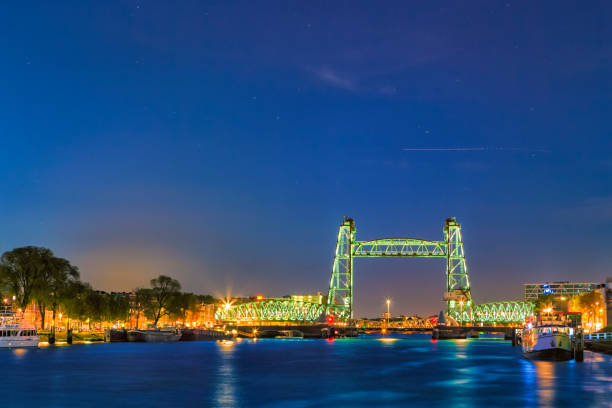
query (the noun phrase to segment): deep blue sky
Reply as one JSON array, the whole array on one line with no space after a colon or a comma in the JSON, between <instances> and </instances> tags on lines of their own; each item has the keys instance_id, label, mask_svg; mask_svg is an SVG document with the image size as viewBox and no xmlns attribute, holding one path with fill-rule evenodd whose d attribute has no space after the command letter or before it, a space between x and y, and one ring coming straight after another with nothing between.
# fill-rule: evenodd
<instances>
[{"instance_id":1,"label":"deep blue sky","mask_svg":"<svg viewBox=\"0 0 612 408\"><path fill-rule=\"evenodd\" d=\"M612 266L612 3L601 1L344 2L158 1L44 2L19 1L4 6L0 18L0 140L0 247L2 251L29 244L47 246L80 267L84 279L104 290L126 290L147 284L150 278L162 272L178 278L187 291L277 296L327 289L338 225L345 214L356 219L358 239L399 236L441 240L444 218L455 215L462 224L475 302L522 298L522 284L527 281L560 280L604 281ZM441 309L445 265L439 260L362 260L355 263L356 315L377 315L384 310L384 296L392 296L394 313L434 313ZM417 148L485 148L471 151L406 151Z\"/></svg>"}]
</instances>

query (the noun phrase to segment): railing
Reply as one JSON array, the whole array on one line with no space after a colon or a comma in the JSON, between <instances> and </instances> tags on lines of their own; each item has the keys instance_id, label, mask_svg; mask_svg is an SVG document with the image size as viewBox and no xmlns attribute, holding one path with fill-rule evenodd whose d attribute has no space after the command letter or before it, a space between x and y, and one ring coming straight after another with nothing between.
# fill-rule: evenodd
<instances>
[{"instance_id":1,"label":"railing","mask_svg":"<svg viewBox=\"0 0 612 408\"><path fill-rule=\"evenodd\" d=\"M605 333L589 333L584 335L585 342L586 341L591 341L595 340L602 341L612 341L612 332L609 332Z\"/></svg>"}]
</instances>

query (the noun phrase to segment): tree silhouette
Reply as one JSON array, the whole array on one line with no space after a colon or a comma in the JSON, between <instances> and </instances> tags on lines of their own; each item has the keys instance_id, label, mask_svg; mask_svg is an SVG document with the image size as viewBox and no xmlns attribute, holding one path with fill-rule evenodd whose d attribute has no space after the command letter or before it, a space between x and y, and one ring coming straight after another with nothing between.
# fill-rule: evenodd
<instances>
[{"instance_id":1,"label":"tree silhouette","mask_svg":"<svg viewBox=\"0 0 612 408\"><path fill-rule=\"evenodd\" d=\"M0 280L11 288L13 294L16 298L16 304L24 310L30 302L34 291L39 283L40 276L45 265L44 259L53 258L53 254L49 249L40 247L29 246L25 247L17 248L6 252L0 257Z\"/></svg>"},{"instance_id":2,"label":"tree silhouette","mask_svg":"<svg viewBox=\"0 0 612 408\"><path fill-rule=\"evenodd\" d=\"M181 285L178 281L170 277L161 274L160 276L151 280L150 299L150 306L148 309L148 314L154 322L154 326L156 326L160 318L170 313L169 308L174 297L180 294Z\"/></svg>"}]
</instances>

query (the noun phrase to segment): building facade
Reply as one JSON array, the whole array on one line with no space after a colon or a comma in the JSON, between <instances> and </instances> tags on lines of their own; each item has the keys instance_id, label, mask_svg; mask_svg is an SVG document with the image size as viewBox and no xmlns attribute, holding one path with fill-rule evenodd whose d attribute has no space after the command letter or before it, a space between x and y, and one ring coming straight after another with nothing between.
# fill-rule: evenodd
<instances>
[{"instance_id":1,"label":"building facade","mask_svg":"<svg viewBox=\"0 0 612 408\"><path fill-rule=\"evenodd\" d=\"M572 296L593 291L594 290L600 290L606 286L604 284L588 282L578 283L566 281L562 282L529 283L524 284L524 301L535 301L540 295L552 294L558 296L564 296L568 298Z\"/></svg>"},{"instance_id":2,"label":"building facade","mask_svg":"<svg viewBox=\"0 0 612 408\"><path fill-rule=\"evenodd\" d=\"M298 294L290 295L291 300L298 302L303 301L317 303L322 304L327 302L327 295L325 295L321 292L318 292L316 295L312 294L305 294L307 295Z\"/></svg>"},{"instance_id":3,"label":"building facade","mask_svg":"<svg viewBox=\"0 0 612 408\"><path fill-rule=\"evenodd\" d=\"M612 277L608 277L606 280L605 297L604 297L606 305L606 317L607 315L606 324L607 326L612 327Z\"/></svg>"}]
</instances>

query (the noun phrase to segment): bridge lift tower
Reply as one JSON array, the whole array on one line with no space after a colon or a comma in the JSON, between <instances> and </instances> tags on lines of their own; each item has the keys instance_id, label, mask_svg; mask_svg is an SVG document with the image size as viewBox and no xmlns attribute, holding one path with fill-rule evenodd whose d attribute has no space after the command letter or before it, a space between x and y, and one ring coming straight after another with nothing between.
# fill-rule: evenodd
<instances>
[{"instance_id":1,"label":"bridge lift tower","mask_svg":"<svg viewBox=\"0 0 612 408\"><path fill-rule=\"evenodd\" d=\"M328 315L340 310L344 317L353 318L353 258L375 258L392 257L411 258L415 257L428 258L441 258L446 260L446 291L443 298L447 303L447 314L458 322L469 321L473 320L472 300L468 272L466 264L460 225L455 218L448 218L444 225L444 241L432 241L410 238L386 238L369 241L355 241L356 230L354 220L350 218L344 218L339 229L328 295Z\"/></svg>"}]
</instances>

